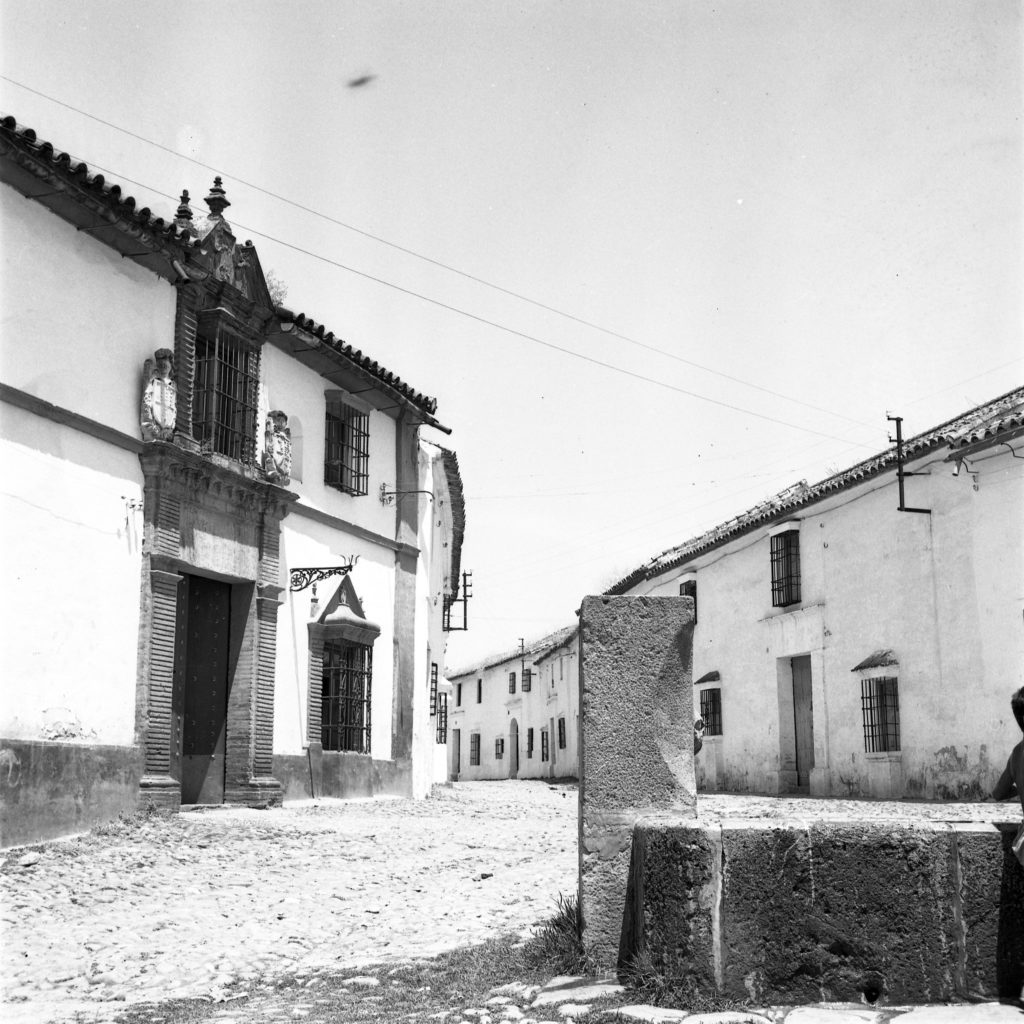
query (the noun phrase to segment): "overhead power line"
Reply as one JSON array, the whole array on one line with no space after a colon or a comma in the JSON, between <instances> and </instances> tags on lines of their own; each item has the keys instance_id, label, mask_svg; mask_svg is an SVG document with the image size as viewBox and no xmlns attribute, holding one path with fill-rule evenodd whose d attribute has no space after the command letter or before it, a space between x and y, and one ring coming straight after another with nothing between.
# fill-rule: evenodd
<instances>
[{"instance_id":1,"label":"overhead power line","mask_svg":"<svg viewBox=\"0 0 1024 1024\"><path fill-rule=\"evenodd\" d=\"M281 194L162 144L4 75L0 75L1 79L55 104L153 147L222 176L287 205L468 280L609 336L748 388L753 389L799 406L862 426L871 425L832 409L827 409L710 367L555 307L434 258L312 208Z\"/></svg>"}]
</instances>

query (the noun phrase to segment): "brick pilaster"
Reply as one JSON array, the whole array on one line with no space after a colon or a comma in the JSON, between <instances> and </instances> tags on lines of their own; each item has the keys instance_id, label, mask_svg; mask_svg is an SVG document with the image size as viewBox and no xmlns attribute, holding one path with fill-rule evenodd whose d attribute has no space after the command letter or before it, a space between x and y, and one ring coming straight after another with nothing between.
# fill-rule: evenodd
<instances>
[{"instance_id":1,"label":"brick pilaster","mask_svg":"<svg viewBox=\"0 0 1024 1024\"><path fill-rule=\"evenodd\" d=\"M177 404L176 441L188 450L198 450L198 445L194 438L192 424L193 398L195 375L195 352L200 292L192 286L179 287L175 321L175 379L177 387Z\"/></svg>"}]
</instances>

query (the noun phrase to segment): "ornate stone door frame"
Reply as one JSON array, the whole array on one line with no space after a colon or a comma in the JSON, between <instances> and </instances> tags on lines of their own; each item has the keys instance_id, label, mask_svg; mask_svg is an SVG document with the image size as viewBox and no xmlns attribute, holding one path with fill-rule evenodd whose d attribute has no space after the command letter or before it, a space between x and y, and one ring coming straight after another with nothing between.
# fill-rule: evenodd
<instances>
[{"instance_id":1,"label":"ornate stone door frame","mask_svg":"<svg viewBox=\"0 0 1024 1024\"><path fill-rule=\"evenodd\" d=\"M242 631L232 667L227 718L225 802L255 805L281 801L281 785L272 775L274 696L277 614L282 592L279 561L280 525L297 495L169 443L152 442L140 456L144 477L145 520L137 732L145 754L145 770L139 786L143 797L162 807L179 807L181 736L175 734L173 710L175 662L183 648L177 636L177 607L183 574L204 575L233 583L232 599L243 598L241 607L232 610L232 628Z\"/></svg>"}]
</instances>

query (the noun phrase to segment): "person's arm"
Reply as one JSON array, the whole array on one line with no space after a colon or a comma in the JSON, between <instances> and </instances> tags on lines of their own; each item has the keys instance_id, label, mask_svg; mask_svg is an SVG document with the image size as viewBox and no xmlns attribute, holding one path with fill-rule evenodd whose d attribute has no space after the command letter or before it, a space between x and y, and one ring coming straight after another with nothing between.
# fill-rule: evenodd
<instances>
[{"instance_id":1,"label":"person's arm","mask_svg":"<svg viewBox=\"0 0 1024 1024\"><path fill-rule=\"evenodd\" d=\"M1015 794L1016 786L1012 775L1010 771L1009 761L1005 768L991 794L992 799L998 801L1007 800Z\"/></svg>"}]
</instances>

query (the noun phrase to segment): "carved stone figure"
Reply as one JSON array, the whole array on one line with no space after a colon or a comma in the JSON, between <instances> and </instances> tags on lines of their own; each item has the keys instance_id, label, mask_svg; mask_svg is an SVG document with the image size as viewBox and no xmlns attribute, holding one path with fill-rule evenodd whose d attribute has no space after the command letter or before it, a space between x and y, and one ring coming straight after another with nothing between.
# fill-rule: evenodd
<instances>
[{"instance_id":1,"label":"carved stone figure","mask_svg":"<svg viewBox=\"0 0 1024 1024\"><path fill-rule=\"evenodd\" d=\"M272 410L267 416L265 433L264 470L269 481L284 486L289 485L292 462L292 444L287 414L280 410Z\"/></svg>"},{"instance_id":2,"label":"carved stone figure","mask_svg":"<svg viewBox=\"0 0 1024 1024\"><path fill-rule=\"evenodd\" d=\"M173 352L168 349L159 349L154 354L154 358L146 360L144 366L144 389L141 407L141 428L143 439L147 441L170 441L173 437L177 416L176 386L173 376Z\"/></svg>"}]
</instances>

